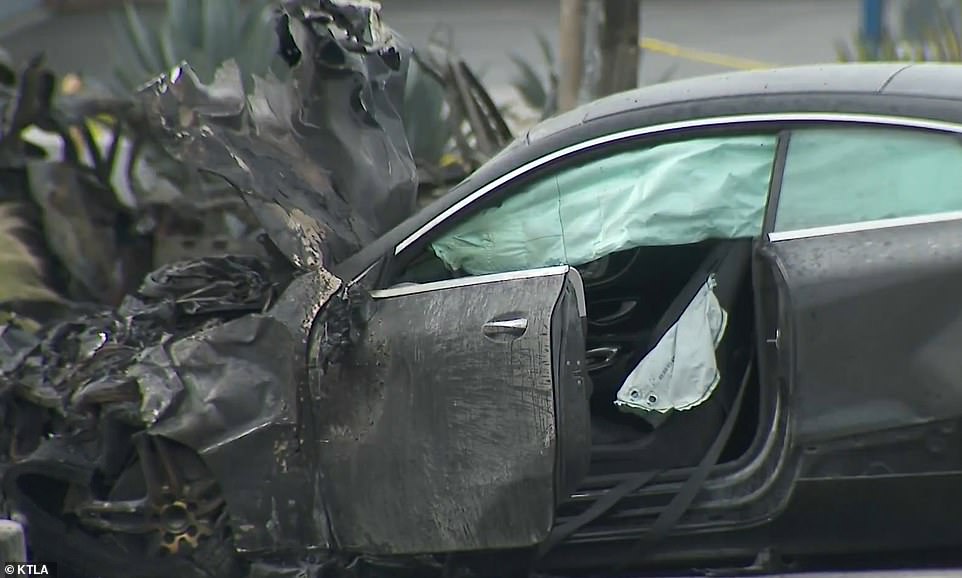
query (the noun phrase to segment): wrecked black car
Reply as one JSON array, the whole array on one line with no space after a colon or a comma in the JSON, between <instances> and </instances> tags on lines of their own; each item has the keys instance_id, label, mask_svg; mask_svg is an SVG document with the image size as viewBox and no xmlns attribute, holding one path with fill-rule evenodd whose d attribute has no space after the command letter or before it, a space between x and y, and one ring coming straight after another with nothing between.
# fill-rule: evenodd
<instances>
[{"instance_id":1,"label":"wrecked black car","mask_svg":"<svg viewBox=\"0 0 962 578\"><path fill-rule=\"evenodd\" d=\"M957 231L962 214L962 100L949 89L962 79L962 66L843 65L754 72L676 82L609 97L537 125L434 204L398 224L382 217L412 209L416 176L394 105L407 49L381 33L373 11L329 9L286 12L278 29L296 81L284 85L260 78L249 95L229 66L207 87L184 66L157 81L144 96L175 150L231 182L263 224L280 267L238 254L171 264L151 274L119 307L54 325L34 338L8 326L3 337L3 492L11 510L25 522L34 555L85 576L272 576L577 575L679 571L742 572L820 565L835 555L956 552L960 543L962 459L958 304L962 266ZM342 114L310 117L312 99L346 106Z\"/></svg>"}]
</instances>

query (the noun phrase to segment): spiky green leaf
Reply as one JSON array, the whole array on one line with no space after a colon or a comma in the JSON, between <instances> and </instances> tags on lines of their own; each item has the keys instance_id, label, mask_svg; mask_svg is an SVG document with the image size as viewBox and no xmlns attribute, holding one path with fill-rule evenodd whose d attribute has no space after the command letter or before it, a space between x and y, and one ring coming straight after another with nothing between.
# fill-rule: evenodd
<instances>
[{"instance_id":1,"label":"spiky green leaf","mask_svg":"<svg viewBox=\"0 0 962 578\"><path fill-rule=\"evenodd\" d=\"M143 68L159 73L163 70L163 60L158 56L159 50L159 43L154 35L143 22L137 9L131 3L125 3L124 6L127 35L132 47L141 61Z\"/></svg>"},{"instance_id":2,"label":"spiky green leaf","mask_svg":"<svg viewBox=\"0 0 962 578\"><path fill-rule=\"evenodd\" d=\"M425 72L415 59L409 67L402 116L404 123L406 136L413 155L418 161L434 165L439 163L452 138L452 130L444 113L445 103L444 87L434 78Z\"/></svg>"},{"instance_id":3,"label":"spiky green leaf","mask_svg":"<svg viewBox=\"0 0 962 578\"><path fill-rule=\"evenodd\" d=\"M538 74L535 69L527 60L516 54L508 56L514 64L520 76L513 82L513 86L527 105L537 110L543 110L547 104L547 92L541 78Z\"/></svg>"},{"instance_id":4,"label":"spiky green leaf","mask_svg":"<svg viewBox=\"0 0 962 578\"><path fill-rule=\"evenodd\" d=\"M203 43L203 0L169 0L167 4L167 22L176 26L167 25L163 27L168 30L172 43L183 48L189 48L193 51L201 47Z\"/></svg>"}]
</instances>

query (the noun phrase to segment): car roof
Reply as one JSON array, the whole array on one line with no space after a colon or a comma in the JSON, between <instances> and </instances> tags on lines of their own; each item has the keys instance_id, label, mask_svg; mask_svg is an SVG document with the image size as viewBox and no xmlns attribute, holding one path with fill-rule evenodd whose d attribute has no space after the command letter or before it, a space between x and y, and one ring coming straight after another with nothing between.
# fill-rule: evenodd
<instances>
[{"instance_id":1,"label":"car roof","mask_svg":"<svg viewBox=\"0 0 962 578\"><path fill-rule=\"evenodd\" d=\"M671 104L736 97L759 96L772 96L782 94L861 94L866 96L882 94L924 96L962 101L962 65L947 63L921 63L887 62L883 63L838 63L787 67L709 75L651 85L601 98L543 122L526 131L521 140L529 144L573 127L614 115Z\"/></svg>"}]
</instances>

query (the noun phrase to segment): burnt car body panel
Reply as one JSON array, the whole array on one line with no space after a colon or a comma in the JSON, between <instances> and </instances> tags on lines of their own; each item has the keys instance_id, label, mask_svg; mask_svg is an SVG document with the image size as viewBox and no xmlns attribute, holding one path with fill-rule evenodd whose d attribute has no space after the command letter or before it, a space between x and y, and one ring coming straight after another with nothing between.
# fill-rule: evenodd
<instances>
[{"instance_id":1,"label":"burnt car body panel","mask_svg":"<svg viewBox=\"0 0 962 578\"><path fill-rule=\"evenodd\" d=\"M244 345L244 359L261 358L263 367L282 367L289 372L289 382L277 381L288 376L259 374L255 367L244 371L247 361L227 371L217 369L224 362L198 368L201 378L188 399L207 408L208 420L203 428L189 432L177 425L176 415L168 422L158 424L156 434L176 439L197 450L212 470L219 475L225 500L233 518L233 538L238 549L244 551L286 551L308 547L329 548L332 543L322 497L316 492L315 466L301 449L304 419L301 413L308 387L305 371L311 328L318 313L342 287L341 281L321 270L298 278L289 286L264 323L274 330L234 336ZM259 408L258 412L225 432L228 412L251 407ZM259 455L269 459L251 460L244 476L235 476L237 455ZM275 363L280 358L289 359L289 365ZM215 360L224 354L219 348ZM177 370L185 376L187 368Z\"/></svg>"},{"instance_id":2,"label":"burnt car body panel","mask_svg":"<svg viewBox=\"0 0 962 578\"><path fill-rule=\"evenodd\" d=\"M584 306L566 285L579 282L576 271L561 267L500 276L470 278L464 283L436 283L372 293L372 312L357 346L316 384L318 432L317 448L322 488L336 541L345 550L378 554L403 554L525 547L541 542L551 528L559 487L559 424L556 419L560 385L577 388L568 367L581 365L581 358L564 353L559 325L576 344ZM586 400L583 380L573 396Z\"/></svg>"}]
</instances>

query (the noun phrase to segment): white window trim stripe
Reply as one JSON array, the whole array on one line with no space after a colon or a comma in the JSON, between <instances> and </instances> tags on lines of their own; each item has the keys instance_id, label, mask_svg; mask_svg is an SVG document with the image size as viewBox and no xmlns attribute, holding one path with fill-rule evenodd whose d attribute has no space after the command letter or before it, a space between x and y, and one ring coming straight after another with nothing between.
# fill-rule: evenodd
<instances>
[{"instance_id":1,"label":"white window trim stripe","mask_svg":"<svg viewBox=\"0 0 962 578\"><path fill-rule=\"evenodd\" d=\"M583 318L587 316L585 290L582 276L577 269L568 265L552 267L453 279L419 284L413 283L369 292L373 299L383 299L410 295L458 287L463 287L491 283L564 274L568 276L575 291L579 315Z\"/></svg>"},{"instance_id":2,"label":"white window trim stripe","mask_svg":"<svg viewBox=\"0 0 962 578\"><path fill-rule=\"evenodd\" d=\"M775 232L770 233L768 237L770 242L775 242L832 235L884 229L898 227L962 220L962 211L951 211L924 215L883 219L801 229Z\"/></svg>"},{"instance_id":3,"label":"white window trim stripe","mask_svg":"<svg viewBox=\"0 0 962 578\"><path fill-rule=\"evenodd\" d=\"M425 283L414 283L401 285L371 292L371 297L375 299L381 299L415 294L453 288L501 282L520 279L543 277L567 274L572 267L566 265L552 267L459 278Z\"/></svg>"}]
</instances>

